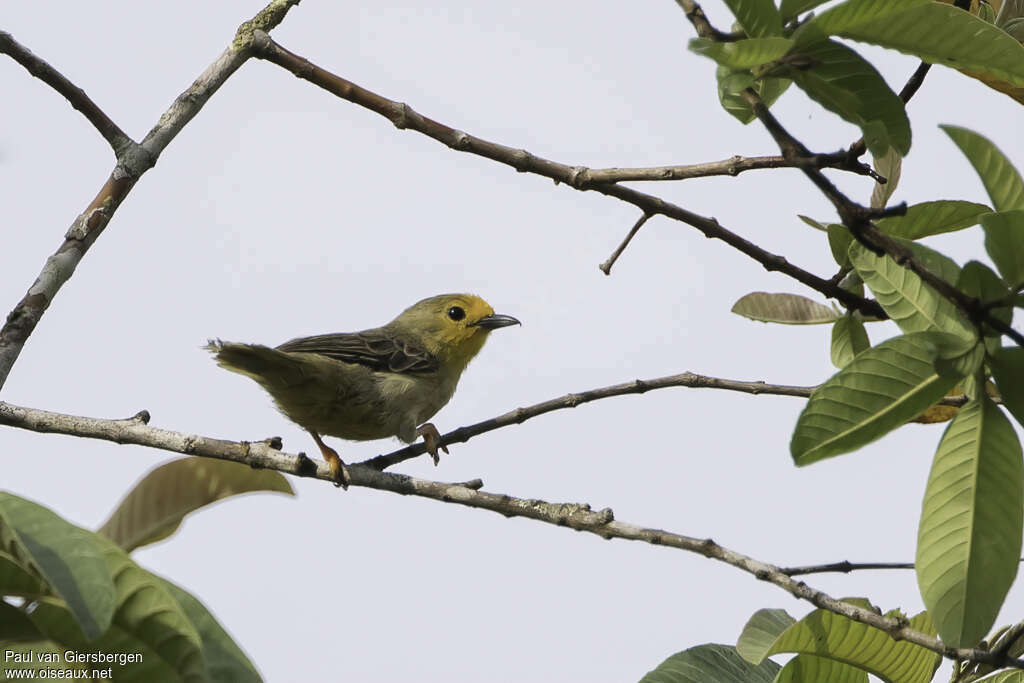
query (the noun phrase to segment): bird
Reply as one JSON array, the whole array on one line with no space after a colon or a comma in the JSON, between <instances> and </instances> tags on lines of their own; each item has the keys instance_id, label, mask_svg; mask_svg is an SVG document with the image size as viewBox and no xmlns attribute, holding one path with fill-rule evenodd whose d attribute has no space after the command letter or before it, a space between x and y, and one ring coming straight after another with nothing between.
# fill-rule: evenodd
<instances>
[{"instance_id":1,"label":"bird","mask_svg":"<svg viewBox=\"0 0 1024 683\"><path fill-rule=\"evenodd\" d=\"M322 435L357 441L395 437L408 444L422 437L428 452L437 466L440 433L429 420L448 403L467 364L478 354L492 330L522 324L515 317L499 314L483 299L473 294L455 293L433 296L415 303L384 326L351 333L334 333L295 338L272 348L264 345L210 340L205 347L222 368L252 378L270 395L279 411L287 418L309 432L328 465L335 485L347 489L351 481L348 468L335 450L323 442Z\"/></svg>"}]
</instances>

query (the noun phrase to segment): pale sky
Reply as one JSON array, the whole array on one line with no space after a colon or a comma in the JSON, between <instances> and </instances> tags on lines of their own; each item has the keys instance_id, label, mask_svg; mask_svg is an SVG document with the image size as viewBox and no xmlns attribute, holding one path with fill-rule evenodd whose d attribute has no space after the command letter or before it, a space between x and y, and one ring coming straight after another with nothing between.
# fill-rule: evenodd
<instances>
[{"instance_id":1,"label":"pale sky","mask_svg":"<svg viewBox=\"0 0 1024 683\"><path fill-rule=\"evenodd\" d=\"M232 76L135 188L32 335L0 398L19 405L97 417L126 417L148 408L154 426L235 440L281 435L287 452L317 452L309 436L282 417L255 383L219 369L200 347L210 337L275 345L295 336L374 327L422 297L450 291L475 292L524 325L495 332L434 424L443 432L574 391L683 372L787 384L815 384L829 377L828 327L765 326L729 313L734 300L753 290L813 293L687 226L659 216L648 222L607 278L598 269L640 213L613 198L577 191L444 146L326 93L271 64L253 60ZM706 642L734 643L748 617L761 607L782 607L798 618L813 607L730 567L684 552L594 536L428 500L293 478L298 498L252 494L198 512L171 539L133 554L141 565L182 585L207 605L269 681L634 681L675 651ZM674 2L362 3L305 1L272 34L277 41L318 65L458 129L564 163L597 167L692 163L778 152L758 123L743 127L717 105L713 63L685 50L693 30ZM424 456L394 470L444 482L483 478L486 491L614 508L616 519L714 540L763 561L786 565L841 561L912 561L926 474L943 427L912 425L856 453L797 470L787 450L800 399L678 388L607 400L544 416L455 445L437 468ZM4 3L0 26L83 88L132 138L141 139L171 102L219 55L262 2L178 2L162 7L126 1L91 3ZM7 57L0 60L0 196L6 227L0 309L12 309L113 167L108 144L63 99ZM1024 169L1020 105L965 76L936 66L909 107L915 141L894 200L963 199L988 203L980 182L938 123L978 129ZM5 428L2 486L91 529L99 526L133 483L172 453ZM826 278L835 273L826 240L795 217L835 220L830 206L795 169L636 186L684 206ZM923 609L912 571L811 576L806 581L836 597L865 595L881 608ZM835 151L859 133L791 88L773 111L814 151ZM863 48L897 91L916 66L915 59ZM929 241L962 263L982 255L980 230ZM394 450L398 442L333 442L347 461ZM832 173L853 197L867 202L871 181ZM999 623L1021 619L1024 592L1014 586ZM730 24L720 1L704 7L719 28ZM886 323L869 327L873 343L897 333Z\"/></svg>"}]
</instances>

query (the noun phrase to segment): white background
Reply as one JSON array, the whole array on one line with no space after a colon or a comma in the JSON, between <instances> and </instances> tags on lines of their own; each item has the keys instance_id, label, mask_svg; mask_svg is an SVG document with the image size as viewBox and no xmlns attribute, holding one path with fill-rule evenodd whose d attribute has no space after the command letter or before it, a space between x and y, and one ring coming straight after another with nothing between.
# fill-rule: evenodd
<instances>
[{"instance_id":1,"label":"white background","mask_svg":"<svg viewBox=\"0 0 1024 683\"><path fill-rule=\"evenodd\" d=\"M236 440L282 435L286 450L316 452L309 436L280 416L254 382L220 370L199 347L208 337L276 344L294 336L377 326L420 298L447 291L473 291L524 325L498 331L467 372L453 401L434 420L442 432L573 391L689 370L728 378L811 385L829 377L828 327L761 326L728 312L737 297L754 290L813 293L681 223L654 217L606 278L598 269L640 213L634 207L457 152L326 93L270 64L253 60L228 80L135 188L34 332L0 397L15 404L99 417L126 417L147 408L156 426ZM594 536L432 501L295 479L296 499L266 494L231 500L190 517L176 537L134 555L145 567L173 579L206 603L269 680L634 681L671 653L704 642L734 643L751 612L779 606L800 617L812 607L735 569L683 552ZM549 2L487 3L332 3L307 0L272 34L281 44L344 77L462 130L565 163L598 167L691 163L778 152L760 125L742 126L718 107L712 63L685 50L694 30L674 3ZM436 470L425 456L396 470L451 482L481 477L488 491L613 508L618 519L714 540L759 559L784 565L839 561L911 561L927 469L943 427L912 425L857 453L796 470L787 446L802 400L679 388L607 400L542 417L456 445ZM141 139L173 99L222 51L261 3L181 1L168 5L127 2L3 4L0 25L83 88L132 138ZM0 59L0 204L3 208L0 309L11 310L113 167L108 144L61 98L8 58ZM0 486L50 507L78 524L95 529L137 479L170 456L154 450L4 429ZM980 130L1024 168L1019 104L956 72L937 66L909 107L915 140L895 200L950 198L989 202L972 169L936 124L952 123ZM796 220L797 212L832 221L835 213L799 172L789 169L643 186L827 278L835 272L825 238ZM922 609L912 571L813 576L807 581L837 596L866 595L882 608ZM834 151L859 134L791 88L773 110L814 151ZM863 47L897 91L917 62L891 52ZM978 229L929 242L963 261L982 254ZM335 443L350 462L395 449L398 442ZM853 196L866 202L871 181L832 173ZM1020 620L1024 597L1015 587L1000 618ZM730 16L719 2L705 5L714 24L728 29ZM874 343L896 333L889 323L870 327Z\"/></svg>"}]
</instances>

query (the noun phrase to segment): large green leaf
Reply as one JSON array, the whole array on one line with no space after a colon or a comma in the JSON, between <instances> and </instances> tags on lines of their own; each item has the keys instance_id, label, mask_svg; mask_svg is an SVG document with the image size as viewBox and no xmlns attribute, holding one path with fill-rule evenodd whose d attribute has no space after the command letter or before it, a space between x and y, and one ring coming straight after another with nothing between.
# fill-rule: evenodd
<instances>
[{"instance_id":1,"label":"large green leaf","mask_svg":"<svg viewBox=\"0 0 1024 683\"><path fill-rule=\"evenodd\" d=\"M1016 346L1012 347L1004 347L989 358L993 376L1004 404L1019 424L1024 426L1024 348Z\"/></svg>"},{"instance_id":2,"label":"large green leaf","mask_svg":"<svg viewBox=\"0 0 1024 683\"><path fill-rule=\"evenodd\" d=\"M185 516L205 506L231 496L256 491L271 491L294 495L292 488L282 474L269 470L257 470L239 463L203 458L183 458L160 466L149 473L131 490L99 531L129 552L141 546L161 540L175 532Z\"/></svg>"},{"instance_id":3,"label":"large green leaf","mask_svg":"<svg viewBox=\"0 0 1024 683\"><path fill-rule=\"evenodd\" d=\"M747 69L776 60L785 55L794 44L792 40L781 37L767 37L728 42L723 42L700 38L691 40L689 46L690 50L698 54L711 58L719 64L734 69Z\"/></svg>"},{"instance_id":4,"label":"large green leaf","mask_svg":"<svg viewBox=\"0 0 1024 683\"><path fill-rule=\"evenodd\" d=\"M870 348L870 342L862 320L856 313L850 312L845 315L835 322L832 328L830 351L831 361L836 368L841 369L850 363L856 355Z\"/></svg>"},{"instance_id":5,"label":"large green leaf","mask_svg":"<svg viewBox=\"0 0 1024 683\"><path fill-rule=\"evenodd\" d=\"M763 653L763 657L781 653L796 653L821 657L852 666L875 675L884 681L907 683L924 683L930 680L941 659L939 655L916 645L903 641L895 641L882 631L827 610L818 609L812 612L780 633ZM932 635L935 631L926 612L909 619L910 627ZM868 601L858 598L850 598L843 601L856 606L875 611ZM897 609L886 616L903 618ZM834 680L831 678L808 678L807 680Z\"/></svg>"},{"instance_id":6,"label":"large green leaf","mask_svg":"<svg viewBox=\"0 0 1024 683\"><path fill-rule=\"evenodd\" d=\"M876 225L883 231L893 236L913 240L932 235L960 230L977 224L982 214L992 212L987 205L964 201L939 200L916 204L909 207L905 215L884 218L876 221Z\"/></svg>"},{"instance_id":7,"label":"large green leaf","mask_svg":"<svg viewBox=\"0 0 1024 683\"><path fill-rule=\"evenodd\" d=\"M13 643L3 643L4 656L0 664L0 672L4 673L3 680L13 680L35 678L41 679L45 676L51 679L57 678L70 679L75 678L75 671L88 670L85 666L73 664L63 661L64 650L54 643L44 640L36 640ZM86 675L78 673L79 681Z\"/></svg>"},{"instance_id":8,"label":"large green leaf","mask_svg":"<svg viewBox=\"0 0 1024 683\"><path fill-rule=\"evenodd\" d=\"M842 268L850 269L849 258L849 247L854 238L847 227L841 224L829 224L826 228L830 250L836 263Z\"/></svg>"},{"instance_id":9,"label":"large green leaf","mask_svg":"<svg viewBox=\"0 0 1024 683\"><path fill-rule=\"evenodd\" d=\"M0 551L0 596L5 595L13 596L32 597L49 594L49 590L41 577L19 561L10 553Z\"/></svg>"},{"instance_id":10,"label":"large green leaf","mask_svg":"<svg viewBox=\"0 0 1024 683\"><path fill-rule=\"evenodd\" d=\"M867 148L876 156L882 156L892 147L902 155L906 155L911 145L911 130L902 100L891 90L877 70L854 50L834 41L822 40L798 46L791 54L792 59L802 58L807 66L789 68L784 72L812 99L827 109L861 128Z\"/></svg>"},{"instance_id":11,"label":"large green leaf","mask_svg":"<svg viewBox=\"0 0 1024 683\"><path fill-rule=\"evenodd\" d=\"M974 336L973 329L954 304L937 293L909 269L899 265L888 256L879 256L855 242L850 249L850 259L858 273L875 295L879 303L905 333L926 330L936 330L954 333L966 338Z\"/></svg>"},{"instance_id":12,"label":"large green leaf","mask_svg":"<svg viewBox=\"0 0 1024 683\"><path fill-rule=\"evenodd\" d=\"M41 636L32 621L24 611L0 598L0 642L5 645L15 642L37 641Z\"/></svg>"},{"instance_id":13,"label":"large green leaf","mask_svg":"<svg viewBox=\"0 0 1024 683\"><path fill-rule=\"evenodd\" d=\"M779 665L769 659L758 665L751 664L738 655L734 647L718 644L704 644L684 650L669 657L656 668L648 673L641 679L639 683L771 683L780 669Z\"/></svg>"},{"instance_id":14,"label":"large green leaf","mask_svg":"<svg viewBox=\"0 0 1024 683\"><path fill-rule=\"evenodd\" d=\"M966 347L966 341L947 333L919 332L888 340L857 355L850 363L815 390L798 419L790 446L795 463L799 466L858 449L914 418L943 397L958 381L956 377L940 376L933 366L933 361L950 348Z\"/></svg>"},{"instance_id":15,"label":"large green leaf","mask_svg":"<svg viewBox=\"0 0 1024 683\"><path fill-rule=\"evenodd\" d=\"M941 125L941 129L946 132L972 164L981 179L996 211L1009 211L1024 208L1024 181L1018 171L1004 154L988 139L968 129L950 125ZM1020 62L1023 69L1024 62Z\"/></svg>"},{"instance_id":16,"label":"large green leaf","mask_svg":"<svg viewBox=\"0 0 1024 683\"><path fill-rule=\"evenodd\" d=\"M953 647L973 647L988 633L1017 572L1024 529L1024 466L1020 444L1012 426L999 408L985 394L964 406L946 429L934 459L923 502L915 567L923 600L944 643Z\"/></svg>"},{"instance_id":17,"label":"large green leaf","mask_svg":"<svg viewBox=\"0 0 1024 683\"><path fill-rule=\"evenodd\" d=\"M752 88L758 95L765 106L770 107L785 91L791 83L789 79L770 77L755 79L748 70L735 70L722 66L717 66L716 73L719 100L722 106L727 112L742 123L747 124L756 118L749 104L743 98L741 94L745 88Z\"/></svg>"},{"instance_id":18,"label":"large green leaf","mask_svg":"<svg viewBox=\"0 0 1024 683\"><path fill-rule=\"evenodd\" d=\"M189 593L166 579L162 579L162 583L175 599L197 630L202 640L202 649L208 675L210 680L220 683L257 683L262 680L253 664L215 618L201 602Z\"/></svg>"},{"instance_id":19,"label":"large green leaf","mask_svg":"<svg viewBox=\"0 0 1024 683\"><path fill-rule=\"evenodd\" d=\"M920 243L898 238L894 239L911 251L913 256L932 273L949 283L955 285L961 276L961 268L952 259L937 251Z\"/></svg>"},{"instance_id":20,"label":"large green leaf","mask_svg":"<svg viewBox=\"0 0 1024 683\"><path fill-rule=\"evenodd\" d=\"M752 37L776 36L782 33L782 24L780 15L772 0L723 0L736 17L737 21L746 33Z\"/></svg>"},{"instance_id":21,"label":"large green leaf","mask_svg":"<svg viewBox=\"0 0 1024 683\"><path fill-rule=\"evenodd\" d=\"M978 679L976 683L1024 683L1024 671L1017 670L1000 672L982 679Z\"/></svg>"},{"instance_id":22,"label":"large green leaf","mask_svg":"<svg viewBox=\"0 0 1024 683\"><path fill-rule=\"evenodd\" d=\"M782 0L780 8L780 13L784 21L791 20L801 13L809 10L828 1L829 0Z\"/></svg>"},{"instance_id":23,"label":"large green leaf","mask_svg":"<svg viewBox=\"0 0 1024 683\"><path fill-rule=\"evenodd\" d=\"M775 683L799 683L818 682L839 683L868 683L868 674L862 670L835 660L808 654L799 654L786 664L776 677Z\"/></svg>"},{"instance_id":24,"label":"large green leaf","mask_svg":"<svg viewBox=\"0 0 1024 683\"><path fill-rule=\"evenodd\" d=\"M42 578L65 603L87 639L95 639L107 629L111 622L115 605L115 589L102 549L92 534L69 523L47 508L6 492L0 492L0 551L4 551L17 564Z\"/></svg>"},{"instance_id":25,"label":"large green leaf","mask_svg":"<svg viewBox=\"0 0 1024 683\"><path fill-rule=\"evenodd\" d=\"M179 680L196 683L207 680L200 635L179 604L160 580L134 563L126 553L102 536L92 535L103 546L105 560L113 577L117 593L117 608L110 628L97 640L88 642L70 616L64 603L54 597L39 600L30 618L47 638L67 648L85 652L138 653L138 660L115 665L117 681L150 681Z\"/></svg>"},{"instance_id":26,"label":"large green leaf","mask_svg":"<svg viewBox=\"0 0 1024 683\"><path fill-rule=\"evenodd\" d=\"M847 0L805 24L798 32L812 31L875 44L916 56L926 61L996 77L1018 86L1024 86L1024 47L1005 32L966 12L950 5L924 0Z\"/></svg>"},{"instance_id":27,"label":"large green leaf","mask_svg":"<svg viewBox=\"0 0 1024 683\"><path fill-rule=\"evenodd\" d=\"M997 267L1004 280L1015 289L1024 283L1024 210L1011 210L994 213L989 213L980 217L985 234L985 249Z\"/></svg>"},{"instance_id":28,"label":"large green leaf","mask_svg":"<svg viewBox=\"0 0 1024 683\"><path fill-rule=\"evenodd\" d=\"M824 324L834 322L842 315L830 307L799 295L783 293L754 292L743 296L732 307L731 312L756 321L789 324Z\"/></svg>"},{"instance_id":29,"label":"large green leaf","mask_svg":"<svg viewBox=\"0 0 1024 683\"><path fill-rule=\"evenodd\" d=\"M780 635L797 621L784 610L763 608L754 613L745 625L737 641L736 650L746 661L756 664L764 660L772 645Z\"/></svg>"}]
</instances>

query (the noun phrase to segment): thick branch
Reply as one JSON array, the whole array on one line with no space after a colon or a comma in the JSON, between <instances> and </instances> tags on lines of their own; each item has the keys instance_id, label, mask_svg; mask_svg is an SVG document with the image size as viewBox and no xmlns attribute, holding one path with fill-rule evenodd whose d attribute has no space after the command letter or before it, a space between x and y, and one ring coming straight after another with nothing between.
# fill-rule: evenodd
<instances>
[{"instance_id":1,"label":"thick branch","mask_svg":"<svg viewBox=\"0 0 1024 683\"><path fill-rule=\"evenodd\" d=\"M0 53L7 54L20 64L33 76L47 84L62 96L91 123L110 145L116 155L120 155L122 149L131 144L132 140L86 94L83 90L75 85L57 70L15 40L11 34L0 30Z\"/></svg>"},{"instance_id":2,"label":"thick branch","mask_svg":"<svg viewBox=\"0 0 1024 683\"><path fill-rule=\"evenodd\" d=\"M1024 661L980 650L949 648L933 637L909 627L906 622L843 602L786 575L778 568L726 548L713 541L617 521L609 508L593 511L588 504L547 502L481 491L460 484L431 481L377 470L361 465L350 465L351 484L406 495L413 495L495 512L508 517L523 517L597 535L606 539L619 538L675 548L694 553L725 563L779 587L796 597L810 602L816 606L880 629L896 640L906 640L950 658L1024 668ZM328 465L323 462L314 462L302 454L293 455L276 450L267 443L233 442L149 427L146 412L124 420L107 420L67 415L34 409L23 408L0 402L0 424L41 432L56 433L141 445L184 454L228 460L297 475L332 481Z\"/></svg>"},{"instance_id":3,"label":"thick branch","mask_svg":"<svg viewBox=\"0 0 1024 683\"><path fill-rule=\"evenodd\" d=\"M85 254L106 227L116 210L143 174L154 165L162 151L232 73L251 56L252 32L269 30L281 22L291 6L300 0L272 0L260 13L240 27L232 45L206 69L192 85L177 98L159 120L140 145L129 145L122 149L112 173L83 213L75 219L57 251L47 259L40 273L23 298L9 314L0 333L0 389L5 382L24 345L59 290L72 275Z\"/></svg>"},{"instance_id":4,"label":"thick branch","mask_svg":"<svg viewBox=\"0 0 1024 683\"><path fill-rule=\"evenodd\" d=\"M538 157L522 149L516 149L476 137L420 115L407 105L381 96L320 68L280 46L263 33L255 32L255 46L257 56L280 66L337 96L384 116L398 128L415 130L456 150L475 154L510 166L521 172L535 173L581 190L590 189L635 205L649 215L663 215L695 227L708 237L720 239L762 264L766 270L782 272L811 288L839 301L848 308L858 310L868 316L883 318L888 317L877 302L863 298L790 263L783 257L767 251L723 227L714 219L701 216L656 197L614 183L586 185L582 169Z\"/></svg>"}]
</instances>

